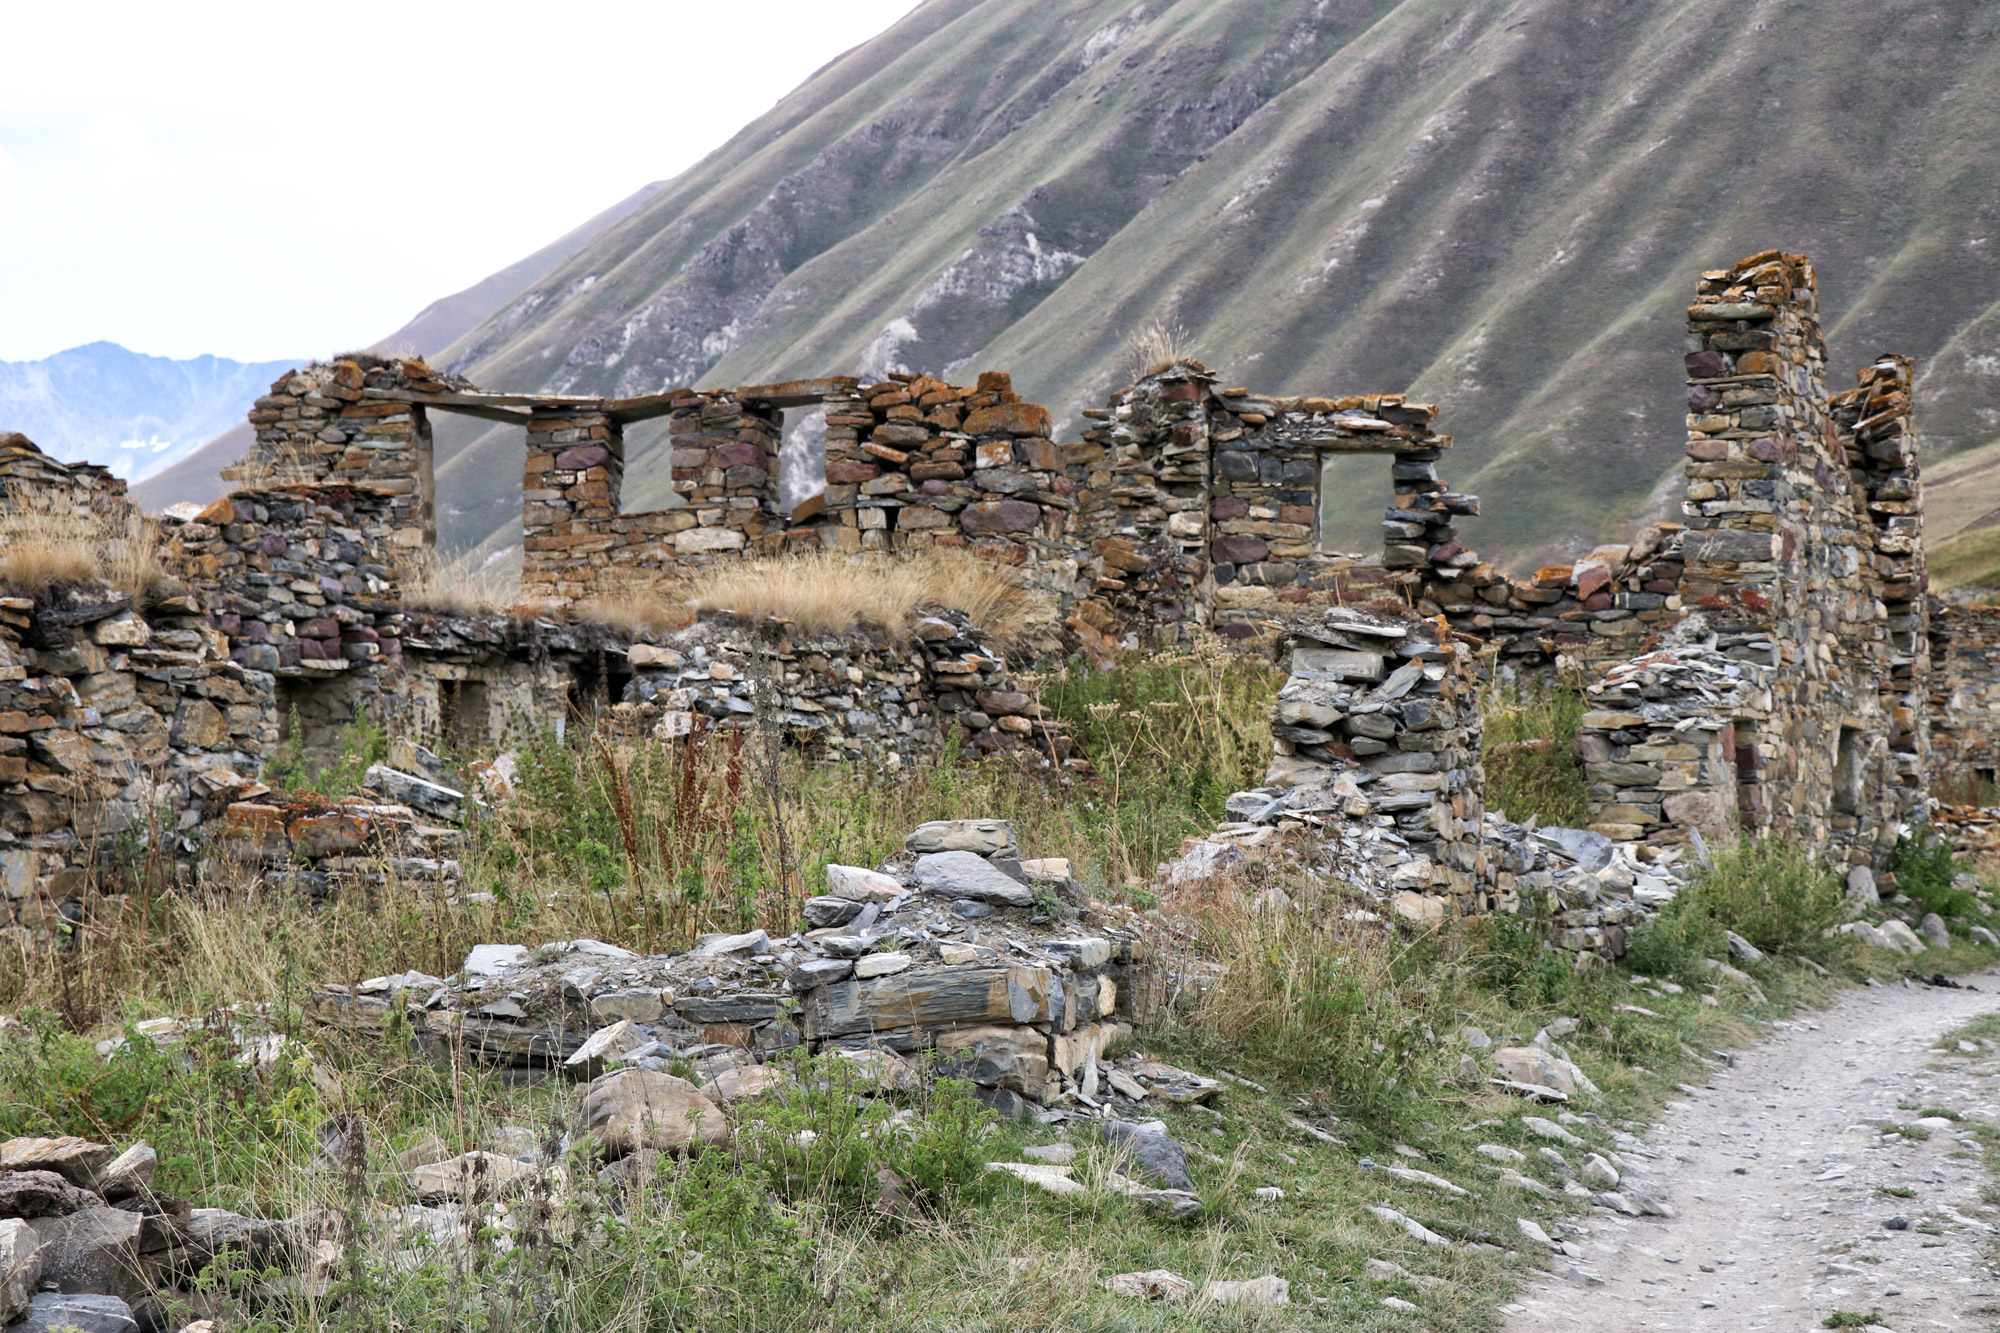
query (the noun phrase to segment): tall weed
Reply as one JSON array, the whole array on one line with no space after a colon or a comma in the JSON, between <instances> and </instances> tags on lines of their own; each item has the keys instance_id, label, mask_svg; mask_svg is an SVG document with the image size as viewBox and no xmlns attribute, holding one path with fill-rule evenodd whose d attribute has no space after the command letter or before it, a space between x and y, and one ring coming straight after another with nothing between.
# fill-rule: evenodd
<instances>
[{"instance_id":1,"label":"tall weed","mask_svg":"<svg viewBox=\"0 0 2000 1333\"><path fill-rule=\"evenodd\" d=\"M1433 1082L1443 1056L1440 1034L1450 1029L1463 982L1462 969L1435 935L1405 939L1349 914L1361 903L1341 886L1324 880L1287 885L1291 906L1269 910L1229 885L1219 886L1201 901L1181 904L1195 928L1198 954L1213 966L1212 979L1183 996L1175 1016L1195 1043L1207 1042L1211 1056L1226 1052L1286 1086L1311 1092L1351 1113L1381 1117L1418 1088Z\"/></svg>"},{"instance_id":2,"label":"tall weed","mask_svg":"<svg viewBox=\"0 0 2000 1333\"><path fill-rule=\"evenodd\" d=\"M1799 845L1774 838L1736 840L1711 848L1708 859L1660 914L1634 931L1628 950L1628 962L1645 974L1699 978L1703 959L1717 957L1727 950L1723 932L1732 930L1763 952L1827 960L1841 955L1848 945L1847 937L1827 934L1847 918L1841 879Z\"/></svg>"},{"instance_id":3,"label":"tall weed","mask_svg":"<svg viewBox=\"0 0 2000 1333\"><path fill-rule=\"evenodd\" d=\"M1569 684L1525 680L1503 681L1496 678L1483 692L1481 703L1484 716L1483 764L1486 777L1486 806L1519 823L1535 817L1542 825L1581 827L1587 818L1587 789L1575 749L1576 729L1587 706L1581 694Z\"/></svg>"}]
</instances>

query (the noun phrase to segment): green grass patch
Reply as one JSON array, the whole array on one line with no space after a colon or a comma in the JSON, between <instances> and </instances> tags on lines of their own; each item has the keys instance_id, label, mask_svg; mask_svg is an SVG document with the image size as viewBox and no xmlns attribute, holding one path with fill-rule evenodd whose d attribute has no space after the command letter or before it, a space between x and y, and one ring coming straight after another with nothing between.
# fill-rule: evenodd
<instances>
[{"instance_id":1,"label":"green grass patch","mask_svg":"<svg viewBox=\"0 0 2000 1333\"><path fill-rule=\"evenodd\" d=\"M1534 817L1542 824L1581 828L1587 817L1587 787L1573 741L1586 704L1580 692L1568 685L1518 680L1490 684L1481 696L1484 721L1483 750L1487 807L1519 823Z\"/></svg>"}]
</instances>

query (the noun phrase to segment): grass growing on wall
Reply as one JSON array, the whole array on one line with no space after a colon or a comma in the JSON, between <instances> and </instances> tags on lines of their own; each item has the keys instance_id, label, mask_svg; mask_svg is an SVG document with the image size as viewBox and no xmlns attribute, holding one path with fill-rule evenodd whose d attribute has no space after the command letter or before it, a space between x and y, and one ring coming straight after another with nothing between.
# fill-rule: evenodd
<instances>
[{"instance_id":1,"label":"grass growing on wall","mask_svg":"<svg viewBox=\"0 0 2000 1333\"><path fill-rule=\"evenodd\" d=\"M1543 826L1582 827L1587 817L1586 785L1574 745L1577 726L1587 708L1580 692L1568 684L1519 679L1511 682L1496 680L1483 690L1486 808L1519 823L1535 817Z\"/></svg>"}]
</instances>

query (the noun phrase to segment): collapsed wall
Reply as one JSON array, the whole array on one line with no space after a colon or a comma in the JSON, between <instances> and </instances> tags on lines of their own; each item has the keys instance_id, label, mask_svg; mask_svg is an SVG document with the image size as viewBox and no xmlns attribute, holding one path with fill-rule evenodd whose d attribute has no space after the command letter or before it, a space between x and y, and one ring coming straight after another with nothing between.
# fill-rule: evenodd
<instances>
[{"instance_id":1,"label":"collapsed wall","mask_svg":"<svg viewBox=\"0 0 2000 1333\"><path fill-rule=\"evenodd\" d=\"M1690 318L1686 520L1517 580L1478 558L1460 528L1480 507L1438 473L1452 438L1434 431L1435 408L1394 394L1282 399L1224 386L1192 360L1161 366L1090 412L1081 442L1056 443L1049 414L992 371L965 387L918 375L807 380L616 399L484 392L415 362L357 356L287 374L253 410L258 444L227 476L248 485L217 505L167 520L168 565L186 582L210 654L271 687L272 725L238 738L250 774L280 740L324 760L354 716L460 754L600 714L633 731L672 736L764 719L826 756L898 764L955 742L969 752L1019 750L1061 763L1066 743L980 627L943 613L926 618L909 646L872 631L829 637L707 616L677 636L635 635L587 619L608 597L729 561L808 549L871 555L952 545L995 560L1059 601L1074 643L1098 659L1197 627L1263 643L1324 631L1329 641L1298 647L1279 725L1276 787L1337 788L1354 818L1401 839L1401 871L1476 907L1499 881L1483 820L1474 675L1581 663L1596 671L1579 744L1596 831L1664 850L1698 830L1778 832L1855 863L1880 862L1902 824L1923 814L1934 723L1946 761L1976 770L1990 745L1983 675L1992 654L1969 616L1929 617L1908 359L1880 357L1846 394L1826 394L1813 272L1803 257L1771 251L1704 275ZM429 414L454 411L523 428L524 590L552 613L468 616L417 611L406 600L434 545ZM661 418L667 425L678 506L651 514L623 513L625 428ZM1326 514L1354 483L1334 463L1370 454L1383 460L1380 556L1337 549ZM826 488L797 505L779 500L788 411L825 414ZM70 489L84 508L106 504L116 480L0 445L0 475ZM1417 612L1435 662L1367 646L1354 607ZM1302 666L1316 653L1383 658L1380 677ZM1414 704L1370 696L1423 660Z\"/></svg>"}]
</instances>

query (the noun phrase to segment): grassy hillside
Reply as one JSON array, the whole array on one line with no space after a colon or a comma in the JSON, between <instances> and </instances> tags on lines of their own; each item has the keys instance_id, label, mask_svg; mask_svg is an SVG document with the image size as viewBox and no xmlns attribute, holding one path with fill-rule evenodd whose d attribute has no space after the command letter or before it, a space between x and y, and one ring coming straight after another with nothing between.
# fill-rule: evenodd
<instances>
[{"instance_id":1,"label":"grassy hillside","mask_svg":"<svg viewBox=\"0 0 2000 1333\"><path fill-rule=\"evenodd\" d=\"M1280 392L1406 391L1439 399L1459 446L1446 475L1488 501L1473 541L1518 563L1589 545L1669 506L1682 435L1680 320L1697 271L1773 244L1817 258L1837 380L1891 347L1920 358L1921 429L1937 462L2000 439L2000 294L1991 144L2000 128L2000 11L1977 0L1713 4L1676 0L930 0L886 33L833 62L698 166L662 187L453 345L450 366L494 388L632 392L847 370L964 373L999 365L1067 422L1121 380L1130 332L1157 320L1177 321L1229 377ZM505 430L462 425L440 432L446 538L460 549L517 542L518 440ZM657 435L634 438L630 505L669 501Z\"/></svg>"}]
</instances>

